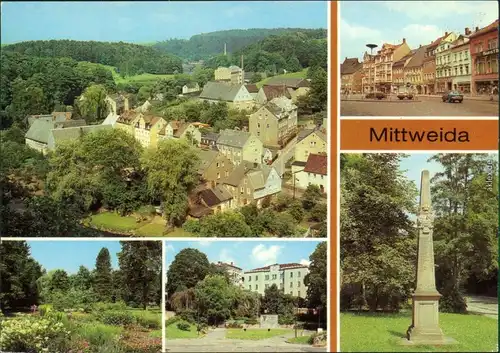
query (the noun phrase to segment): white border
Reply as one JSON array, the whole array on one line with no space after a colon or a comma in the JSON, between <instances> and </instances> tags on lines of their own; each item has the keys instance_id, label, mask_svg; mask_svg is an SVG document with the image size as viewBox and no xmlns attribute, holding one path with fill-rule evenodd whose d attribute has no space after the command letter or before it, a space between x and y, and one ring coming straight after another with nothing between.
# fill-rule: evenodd
<instances>
[{"instance_id":1,"label":"white border","mask_svg":"<svg viewBox=\"0 0 500 353\"><path fill-rule=\"evenodd\" d=\"M335 241L337 249L337 258L335 259L337 263L336 280L337 286L337 290L335 294L337 297L337 305L335 309L337 314L337 343L335 349L336 352L341 352L341 331L340 327L341 323L340 318L340 288L341 290L340 281L340 193L340 158L341 152L340 148L341 138L341 121L340 108L341 100L340 89L341 85L340 64L341 60L340 43L340 35L341 7L342 1L337 1L337 46L336 50L337 56L337 64L335 69L337 73L337 107L336 114L337 154L336 172L337 176L337 183L336 218L336 237Z\"/></svg>"}]
</instances>

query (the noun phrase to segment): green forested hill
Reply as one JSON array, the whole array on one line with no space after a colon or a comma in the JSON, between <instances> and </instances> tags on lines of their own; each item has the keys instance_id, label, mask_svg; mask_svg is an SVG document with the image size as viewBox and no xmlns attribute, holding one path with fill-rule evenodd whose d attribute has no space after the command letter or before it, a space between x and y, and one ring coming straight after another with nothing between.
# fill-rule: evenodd
<instances>
[{"instance_id":1,"label":"green forested hill","mask_svg":"<svg viewBox=\"0 0 500 353\"><path fill-rule=\"evenodd\" d=\"M303 33L309 37L318 39L327 37L327 33L326 29L311 29L289 28L279 28L275 29L239 29L213 32L195 35L188 40L180 39L172 39L156 43L154 47L164 52L179 56L185 59L194 60L205 59L223 53L225 42L229 53L235 52L243 48L273 35L280 35L299 32Z\"/></svg>"},{"instance_id":2,"label":"green forested hill","mask_svg":"<svg viewBox=\"0 0 500 353\"><path fill-rule=\"evenodd\" d=\"M31 56L44 57L65 57L73 59L77 61L83 61L102 64L117 67L119 71L129 75L139 74L144 72L154 74L171 74L175 72L182 72L182 60L176 56L160 52L153 47L121 42L116 43L91 41L55 40L47 41L30 41L13 44L3 47L1 51L12 51Z\"/></svg>"}]
</instances>

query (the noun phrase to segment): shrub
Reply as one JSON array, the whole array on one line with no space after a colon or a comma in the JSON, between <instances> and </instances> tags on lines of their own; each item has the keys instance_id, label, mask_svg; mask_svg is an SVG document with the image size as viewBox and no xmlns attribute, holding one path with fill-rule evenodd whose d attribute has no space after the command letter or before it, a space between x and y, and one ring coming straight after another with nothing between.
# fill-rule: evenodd
<instances>
[{"instance_id":1,"label":"shrub","mask_svg":"<svg viewBox=\"0 0 500 353\"><path fill-rule=\"evenodd\" d=\"M439 301L439 311L443 312L458 313L465 313L467 310L467 306L465 298L462 295L457 289L449 289L445 288L442 293L443 295Z\"/></svg>"},{"instance_id":2,"label":"shrub","mask_svg":"<svg viewBox=\"0 0 500 353\"><path fill-rule=\"evenodd\" d=\"M92 346L96 347L105 346L111 343L116 343L123 329L120 327L111 326L99 323L94 321L95 322L81 324L77 331L79 336L88 342Z\"/></svg>"},{"instance_id":3,"label":"shrub","mask_svg":"<svg viewBox=\"0 0 500 353\"><path fill-rule=\"evenodd\" d=\"M197 312L194 310L185 310L180 313L179 314L180 318L190 323L194 323L196 322Z\"/></svg>"},{"instance_id":4,"label":"shrub","mask_svg":"<svg viewBox=\"0 0 500 353\"><path fill-rule=\"evenodd\" d=\"M48 313L53 310L53 306L50 304L43 304L39 306L38 309L39 312L42 317L46 315Z\"/></svg>"},{"instance_id":5,"label":"shrub","mask_svg":"<svg viewBox=\"0 0 500 353\"><path fill-rule=\"evenodd\" d=\"M2 320L0 334L0 348L2 351L21 352L40 352L44 351L51 352L64 352L68 351L69 344L69 340L71 332L65 328L63 323L43 318L23 317L9 320Z\"/></svg>"},{"instance_id":6,"label":"shrub","mask_svg":"<svg viewBox=\"0 0 500 353\"><path fill-rule=\"evenodd\" d=\"M121 301L114 302L116 303L100 302L94 303L92 306L93 311L100 312L111 310L118 310L118 311L127 309L127 306L125 302Z\"/></svg>"},{"instance_id":7,"label":"shrub","mask_svg":"<svg viewBox=\"0 0 500 353\"><path fill-rule=\"evenodd\" d=\"M99 314L99 320L105 324L117 326L125 326L133 324L135 322L134 318L130 312L124 311L105 311Z\"/></svg>"},{"instance_id":8,"label":"shrub","mask_svg":"<svg viewBox=\"0 0 500 353\"><path fill-rule=\"evenodd\" d=\"M227 326L225 327L230 328L235 328L239 329L243 328L243 326L237 322L232 322L225 325Z\"/></svg>"},{"instance_id":9,"label":"shrub","mask_svg":"<svg viewBox=\"0 0 500 353\"><path fill-rule=\"evenodd\" d=\"M142 311L140 312L135 312L132 314L135 320L136 324L147 329L161 329L161 322L160 315L154 313L149 311Z\"/></svg>"},{"instance_id":10,"label":"shrub","mask_svg":"<svg viewBox=\"0 0 500 353\"><path fill-rule=\"evenodd\" d=\"M177 327L179 330L186 331L190 331L191 327L191 325L189 323L185 322L179 322L178 324L177 322Z\"/></svg>"},{"instance_id":11,"label":"shrub","mask_svg":"<svg viewBox=\"0 0 500 353\"><path fill-rule=\"evenodd\" d=\"M255 318L250 318L245 320L245 324L250 325L255 325L259 323L259 321Z\"/></svg>"},{"instance_id":12,"label":"shrub","mask_svg":"<svg viewBox=\"0 0 500 353\"><path fill-rule=\"evenodd\" d=\"M162 346L162 342L161 338L145 336L143 332L133 331L127 331L122 340L123 353L156 353L161 352Z\"/></svg>"},{"instance_id":13,"label":"shrub","mask_svg":"<svg viewBox=\"0 0 500 353\"><path fill-rule=\"evenodd\" d=\"M181 320L182 318L179 316L174 316L170 318L165 321L165 325L168 326L169 326Z\"/></svg>"},{"instance_id":14,"label":"shrub","mask_svg":"<svg viewBox=\"0 0 500 353\"><path fill-rule=\"evenodd\" d=\"M187 232L193 233L195 234L199 233L201 228L200 226L200 222L196 220L188 220L183 224L182 228Z\"/></svg>"}]
</instances>

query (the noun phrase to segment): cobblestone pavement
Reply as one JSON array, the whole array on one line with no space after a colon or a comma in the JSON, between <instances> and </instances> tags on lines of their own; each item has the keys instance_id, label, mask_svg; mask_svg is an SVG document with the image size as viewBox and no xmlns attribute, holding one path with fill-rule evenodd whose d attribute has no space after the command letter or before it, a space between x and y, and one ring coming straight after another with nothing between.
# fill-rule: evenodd
<instances>
[{"instance_id":1,"label":"cobblestone pavement","mask_svg":"<svg viewBox=\"0 0 500 353\"><path fill-rule=\"evenodd\" d=\"M321 348L311 347L307 345L292 344L286 343L287 339L293 337L294 333L262 340L239 340L225 339L226 329L216 329L209 332L205 337L198 339L181 339L167 340L166 344L167 352L327 352L326 348Z\"/></svg>"},{"instance_id":2,"label":"cobblestone pavement","mask_svg":"<svg viewBox=\"0 0 500 353\"><path fill-rule=\"evenodd\" d=\"M493 297L469 296L471 297L467 297L467 309L470 313L483 315L494 319L498 320L498 299Z\"/></svg>"},{"instance_id":3,"label":"cobblestone pavement","mask_svg":"<svg viewBox=\"0 0 500 353\"><path fill-rule=\"evenodd\" d=\"M366 102L342 100L340 103L341 116L416 116L454 116L458 117L469 116L474 116L478 117L485 116L498 116L499 110L498 101L480 100L464 99L463 103L445 103L438 97L430 97L420 96L417 102L411 102L405 101L402 103L397 102L375 101Z\"/></svg>"}]
</instances>

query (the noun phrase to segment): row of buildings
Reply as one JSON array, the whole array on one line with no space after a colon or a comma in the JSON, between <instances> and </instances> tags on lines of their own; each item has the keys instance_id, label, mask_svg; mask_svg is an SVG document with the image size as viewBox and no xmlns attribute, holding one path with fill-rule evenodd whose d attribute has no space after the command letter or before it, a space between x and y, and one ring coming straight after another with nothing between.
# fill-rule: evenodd
<instances>
[{"instance_id":1,"label":"row of buildings","mask_svg":"<svg viewBox=\"0 0 500 353\"><path fill-rule=\"evenodd\" d=\"M362 63L356 58L346 58L341 65L341 92L364 93L374 92L395 93L410 89L419 94L439 94L451 90L456 90L466 94L486 94L491 92L494 87L498 88L498 19L491 24L483 28L476 27L474 31L466 27L463 34L448 32L426 45L422 45L412 50L404 38L399 44L392 44L384 43L375 55L365 52Z\"/></svg>"},{"instance_id":2,"label":"row of buildings","mask_svg":"<svg viewBox=\"0 0 500 353\"><path fill-rule=\"evenodd\" d=\"M253 269L245 271L241 268L232 263L217 262L216 265L224 269L228 273L233 284L261 295L265 295L265 290L274 284L286 294L292 295L296 297L306 298L307 292L307 287L304 280L309 271L308 266L297 263L275 264L268 266Z\"/></svg>"}]
</instances>

